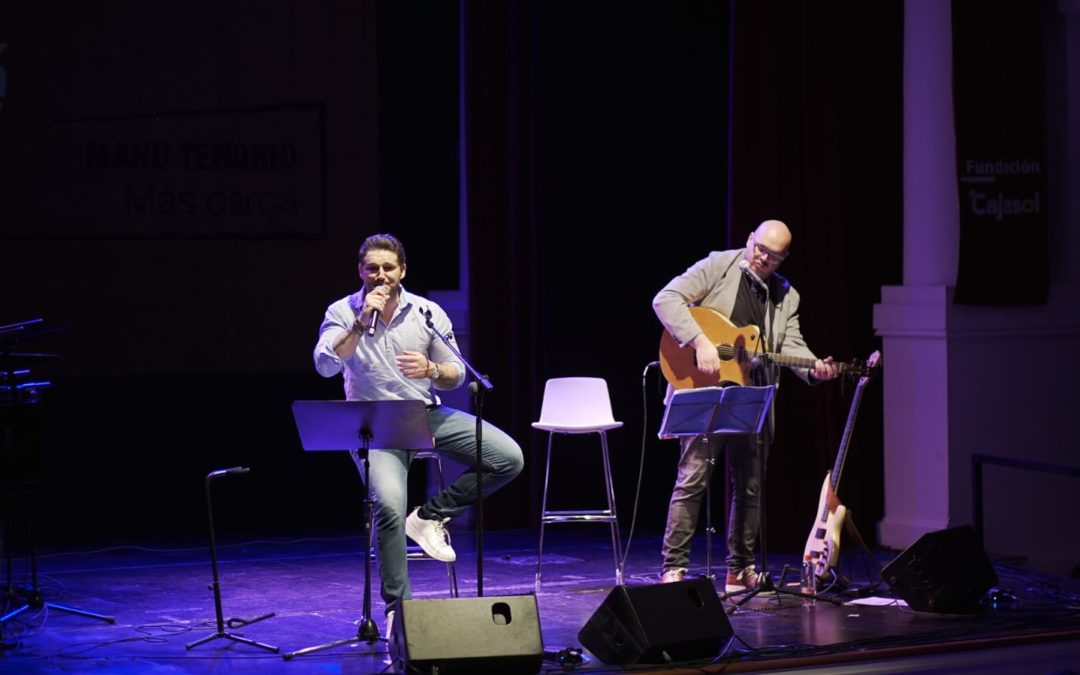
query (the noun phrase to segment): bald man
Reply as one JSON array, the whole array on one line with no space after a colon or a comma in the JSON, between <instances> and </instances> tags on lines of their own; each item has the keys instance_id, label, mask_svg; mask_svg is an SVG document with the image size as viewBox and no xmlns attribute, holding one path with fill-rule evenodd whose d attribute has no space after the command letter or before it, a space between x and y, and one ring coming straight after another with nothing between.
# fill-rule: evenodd
<instances>
[{"instance_id":1,"label":"bald man","mask_svg":"<svg viewBox=\"0 0 1080 675\"><path fill-rule=\"evenodd\" d=\"M692 305L715 309L738 327L755 326L762 327L768 351L813 361L814 368L790 368L796 375L809 384L835 378L839 372L831 357L820 359L807 347L799 327L799 293L776 271L788 255L793 236L786 224L778 220L766 220L748 235L745 248L713 252L670 281L653 299L653 309L664 327L680 346L695 349L697 370L720 381L721 363L716 344L703 332L688 309ZM714 464L710 461L726 450L731 469L732 494L727 535L727 593L757 588L761 580L755 557L759 527L759 501L762 466L772 434L772 409L767 423L760 434L704 437L682 437L677 476L670 502L662 548L662 582L681 581L689 568L690 546ZM750 372L748 385L767 385L779 383L779 367L764 361Z\"/></svg>"}]
</instances>

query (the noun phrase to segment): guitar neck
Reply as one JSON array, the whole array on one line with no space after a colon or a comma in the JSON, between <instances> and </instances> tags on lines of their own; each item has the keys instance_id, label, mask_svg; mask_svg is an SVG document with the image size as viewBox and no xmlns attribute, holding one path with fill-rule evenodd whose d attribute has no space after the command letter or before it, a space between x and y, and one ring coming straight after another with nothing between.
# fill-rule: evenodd
<instances>
[{"instance_id":1,"label":"guitar neck","mask_svg":"<svg viewBox=\"0 0 1080 675\"><path fill-rule=\"evenodd\" d=\"M840 445L831 475L831 487L834 493L838 490L841 475L855 422L863 391L870 378L861 377L856 388L843 433Z\"/></svg>"},{"instance_id":2,"label":"guitar neck","mask_svg":"<svg viewBox=\"0 0 1080 675\"><path fill-rule=\"evenodd\" d=\"M734 347L729 344L722 344L717 347L719 357L725 360L737 355L740 361L748 361L755 358L763 358L784 367L803 367L813 369L817 359L800 357L768 352L758 352L740 347ZM842 369L845 364L836 364Z\"/></svg>"},{"instance_id":3,"label":"guitar neck","mask_svg":"<svg viewBox=\"0 0 1080 675\"><path fill-rule=\"evenodd\" d=\"M806 368L813 368L817 359L801 357L796 357L787 355L771 353L767 355L768 359L781 366L787 367ZM842 367L843 364L836 364Z\"/></svg>"}]
</instances>

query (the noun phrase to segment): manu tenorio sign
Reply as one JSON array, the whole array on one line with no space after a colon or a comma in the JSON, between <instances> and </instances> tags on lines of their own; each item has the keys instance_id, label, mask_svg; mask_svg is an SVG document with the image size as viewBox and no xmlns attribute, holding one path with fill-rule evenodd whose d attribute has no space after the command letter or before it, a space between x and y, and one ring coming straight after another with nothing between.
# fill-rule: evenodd
<instances>
[{"instance_id":1,"label":"manu tenorio sign","mask_svg":"<svg viewBox=\"0 0 1080 675\"><path fill-rule=\"evenodd\" d=\"M321 106L291 106L270 108L149 115L58 122L52 125L0 197L1 232L10 237L245 237L318 236L323 232L324 204L323 112Z\"/></svg>"}]
</instances>

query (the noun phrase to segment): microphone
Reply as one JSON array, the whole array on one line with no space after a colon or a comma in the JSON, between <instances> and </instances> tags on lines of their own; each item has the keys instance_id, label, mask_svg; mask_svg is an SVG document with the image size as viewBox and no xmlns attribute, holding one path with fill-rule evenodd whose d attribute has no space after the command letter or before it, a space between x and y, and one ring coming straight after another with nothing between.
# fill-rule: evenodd
<instances>
[{"instance_id":1,"label":"microphone","mask_svg":"<svg viewBox=\"0 0 1080 675\"><path fill-rule=\"evenodd\" d=\"M767 284L754 271L747 260L743 259L738 265L741 271L749 276L752 281L768 294L769 290Z\"/></svg>"},{"instance_id":2,"label":"microphone","mask_svg":"<svg viewBox=\"0 0 1080 675\"><path fill-rule=\"evenodd\" d=\"M373 337L375 333L377 325L379 312L373 309L370 318L367 330L367 334L369 337ZM382 288L382 284L381 284L373 288L371 292L375 292L377 289Z\"/></svg>"}]
</instances>

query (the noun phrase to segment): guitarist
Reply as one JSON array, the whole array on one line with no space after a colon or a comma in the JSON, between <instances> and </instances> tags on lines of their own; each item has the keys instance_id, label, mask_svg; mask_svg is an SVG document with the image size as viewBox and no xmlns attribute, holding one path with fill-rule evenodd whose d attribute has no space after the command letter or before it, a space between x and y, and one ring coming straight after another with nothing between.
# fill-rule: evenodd
<instances>
[{"instance_id":1,"label":"guitarist","mask_svg":"<svg viewBox=\"0 0 1080 675\"><path fill-rule=\"evenodd\" d=\"M664 327L681 347L695 350L697 369L720 384L721 361L716 344L704 333L687 308L692 305L710 308L728 317L735 326L757 326L762 329L764 345L761 350L813 360L813 368L790 368L796 375L810 384L835 378L839 372L831 357L819 360L806 345L799 326L799 293L776 271L788 254L792 236L787 226L779 220L765 220L748 237L745 248L713 252L670 281L653 299L653 308ZM682 580L689 566L690 546L713 465L709 460L717 457L726 444L732 479L732 496L727 534L727 559L726 592L757 588L761 580L755 565L755 551L759 529L759 498L762 478L761 473L772 431L772 409L762 434L681 438L681 456L670 502L662 547L663 565L661 580L666 583ZM779 368L773 364L761 364L751 369L749 385L766 385L778 382Z\"/></svg>"}]
</instances>

